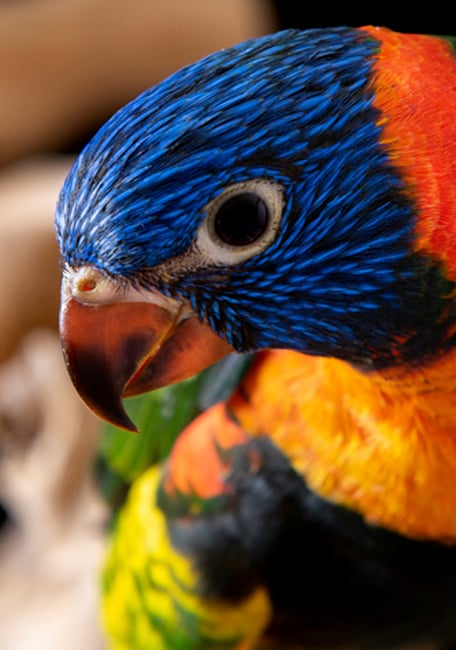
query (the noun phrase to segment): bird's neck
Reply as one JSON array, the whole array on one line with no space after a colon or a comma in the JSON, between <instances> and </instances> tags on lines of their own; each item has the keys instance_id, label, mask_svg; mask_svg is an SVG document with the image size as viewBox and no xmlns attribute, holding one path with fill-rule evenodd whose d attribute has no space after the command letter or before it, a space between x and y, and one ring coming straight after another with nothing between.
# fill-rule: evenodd
<instances>
[{"instance_id":1,"label":"bird's neck","mask_svg":"<svg viewBox=\"0 0 456 650\"><path fill-rule=\"evenodd\" d=\"M331 501L360 512L370 522L412 537L456 542L456 520L454 513L456 498L456 353L418 370L365 374L338 360L308 357L295 352L275 351L261 354L239 393L233 398L231 406L245 428L258 434L270 435L315 492Z\"/></svg>"},{"instance_id":2,"label":"bird's neck","mask_svg":"<svg viewBox=\"0 0 456 650\"><path fill-rule=\"evenodd\" d=\"M417 226L416 249L442 262L446 270L447 277L453 281L456 277L456 257L454 253L456 222L454 215L456 196L455 182L456 174L456 124L453 118L456 108L456 92L454 82L456 71L456 59L454 49L448 41L415 34L398 34L384 28L367 27L363 28L382 43L374 67L374 103L382 115L383 143L389 150L392 159L401 172L416 201L420 216Z\"/></svg>"}]
</instances>

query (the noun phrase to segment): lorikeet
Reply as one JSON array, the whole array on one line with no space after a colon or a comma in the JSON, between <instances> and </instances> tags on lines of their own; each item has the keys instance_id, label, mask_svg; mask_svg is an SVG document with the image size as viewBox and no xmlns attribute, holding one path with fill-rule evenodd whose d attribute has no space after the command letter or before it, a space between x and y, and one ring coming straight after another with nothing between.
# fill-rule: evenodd
<instances>
[{"instance_id":1,"label":"lorikeet","mask_svg":"<svg viewBox=\"0 0 456 650\"><path fill-rule=\"evenodd\" d=\"M90 408L117 427L135 429L120 400L191 377L233 350L254 355L234 393L205 410L178 436L167 459L138 477L120 519L105 577L107 619L115 648L252 648L267 642L273 647L399 647L423 642L442 647L456 641L456 344L455 292L456 270L456 59L451 39L395 33L383 27L341 28L278 32L221 51L174 74L117 112L85 148L65 181L57 207L56 230L64 264L60 326L64 354L75 386Z\"/></svg>"}]
</instances>

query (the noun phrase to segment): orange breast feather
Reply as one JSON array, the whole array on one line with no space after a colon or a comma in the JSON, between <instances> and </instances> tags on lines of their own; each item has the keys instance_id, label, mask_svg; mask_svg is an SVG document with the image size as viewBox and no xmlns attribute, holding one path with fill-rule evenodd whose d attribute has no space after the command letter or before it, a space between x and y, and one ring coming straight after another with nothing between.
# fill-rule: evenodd
<instances>
[{"instance_id":1,"label":"orange breast feather","mask_svg":"<svg viewBox=\"0 0 456 650\"><path fill-rule=\"evenodd\" d=\"M295 469L304 476L311 488L321 496L362 513L368 521L416 538L437 539L453 543L456 539L456 387L453 377L454 359L448 358L420 371L401 377L363 374L342 361L310 357L290 351L269 351L260 354L239 391L234 395L229 404L247 432L255 435L268 434L289 458Z\"/></svg>"}]
</instances>

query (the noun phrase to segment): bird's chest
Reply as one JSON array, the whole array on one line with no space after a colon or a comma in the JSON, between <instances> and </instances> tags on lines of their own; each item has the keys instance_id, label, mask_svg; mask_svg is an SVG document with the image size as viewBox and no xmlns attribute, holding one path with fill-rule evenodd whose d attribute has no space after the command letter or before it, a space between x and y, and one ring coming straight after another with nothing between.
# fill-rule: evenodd
<instances>
[{"instance_id":1,"label":"bird's chest","mask_svg":"<svg viewBox=\"0 0 456 650\"><path fill-rule=\"evenodd\" d=\"M396 383L374 381L341 362L308 357L292 352L276 351L262 355L231 404L242 425L250 432L268 435L287 457L315 493L333 503L360 513L366 521L413 539L435 540L453 544L456 539L456 431L456 400L452 391L415 391L411 384L402 392L398 392Z\"/></svg>"}]
</instances>

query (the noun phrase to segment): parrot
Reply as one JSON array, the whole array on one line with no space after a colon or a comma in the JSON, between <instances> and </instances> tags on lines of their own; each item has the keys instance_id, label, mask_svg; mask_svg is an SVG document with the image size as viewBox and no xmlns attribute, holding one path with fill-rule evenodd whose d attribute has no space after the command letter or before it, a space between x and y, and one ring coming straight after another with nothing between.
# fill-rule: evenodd
<instances>
[{"instance_id":1,"label":"parrot","mask_svg":"<svg viewBox=\"0 0 456 650\"><path fill-rule=\"evenodd\" d=\"M59 327L63 354L73 385L90 410L134 440L141 437L128 412L129 398L164 390L172 391L230 359L239 359L242 367L228 391L184 416L168 449L157 462L145 462L135 476L117 516L103 576L103 613L113 650L227 650L319 648L450 648L456 639L456 119L456 57L453 37L398 33L384 26L286 29L253 38L193 62L142 93L114 113L82 149L63 184L56 206L55 229L63 265ZM148 434L159 438L168 426L157 417Z\"/></svg>"}]
</instances>

